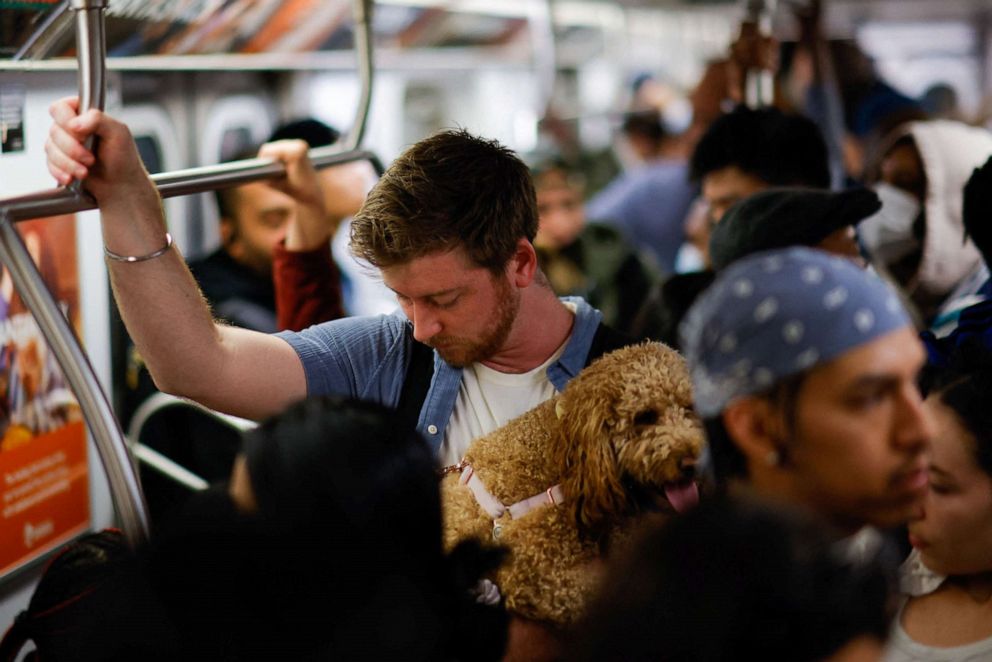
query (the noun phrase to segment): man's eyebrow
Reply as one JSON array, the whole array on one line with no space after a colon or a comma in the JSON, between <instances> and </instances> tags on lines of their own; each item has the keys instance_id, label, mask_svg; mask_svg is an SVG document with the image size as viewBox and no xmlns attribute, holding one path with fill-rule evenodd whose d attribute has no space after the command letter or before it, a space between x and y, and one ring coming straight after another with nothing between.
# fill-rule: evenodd
<instances>
[{"instance_id":1,"label":"man's eyebrow","mask_svg":"<svg viewBox=\"0 0 992 662\"><path fill-rule=\"evenodd\" d=\"M416 298L429 299L434 299L448 295L457 292L463 288L459 287L454 287L448 289L422 295ZM388 285L385 286L398 296L403 296L408 296L394 289Z\"/></svg>"},{"instance_id":2,"label":"man's eyebrow","mask_svg":"<svg viewBox=\"0 0 992 662\"><path fill-rule=\"evenodd\" d=\"M744 197L736 193L730 193L712 199L709 204L716 204L732 202L739 200Z\"/></svg>"},{"instance_id":3,"label":"man's eyebrow","mask_svg":"<svg viewBox=\"0 0 992 662\"><path fill-rule=\"evenodd\" d=\"M260 215L266 215L276 213L288 213L291 209L289 205L276 204L268 207L264 207L258 210Z\"/></svg>"},{"instance_id":4,"label":"man's eyebrow","mask_svg":"<svg viewBox=\"0 0 992 662\"><path fill-rule=\"evenodd\" d=\"M857 390L867 388L887 387L895 385L901 380L898 376L881 373L875 374L863 375L852 382L848 387L849 390Z\"/></svg>"}]
</instances>

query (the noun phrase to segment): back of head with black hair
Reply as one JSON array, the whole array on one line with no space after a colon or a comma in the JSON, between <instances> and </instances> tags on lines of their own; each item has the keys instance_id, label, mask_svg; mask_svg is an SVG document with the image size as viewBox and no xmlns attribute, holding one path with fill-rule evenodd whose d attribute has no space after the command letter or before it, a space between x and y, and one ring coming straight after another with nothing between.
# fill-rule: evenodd
<instances>
[{"instance_id":1,"label":"back of head with black hair","mask_svg":"<svg viewBox=\"0 0 992 662\"><path fill-rule=\"evenodd\" d=\"M257 512L239 512L225 490L215 488L191 497L177 521L160 529L146 557L148 572L182 635L186 656L216 660L321 659L374 660L444 660L468 639L487 641L486 655L501 656L506 618L495 610L473 609L467 588L501 558L477 548L459 550L453 563L442 554L439 485L433 453L412 427L398 424L393 410L371 403L333 397L305 399L245 435L244 452Z\"/></svg>"},{"instance_id":2,"label":"back of head with black hair","mask_svg":"<svg viewBox=\"0 0 992 662\"><path fill-rule=\"evenodd\" d=\"M370 553L423 555L410 561L419 566L440 556L441 519L436 460L428 444L412 427L398 424L392 410L374 403L331 396L303 400L244 435L243 449L260 514L285 527L326 529L346 545L367 545Z\"/></svg>"},{"instance_id":3,"label":"back of head with black hair","mask_svg":"<svg viewBox=\"0 0 992 662\"><path fill-rule=\"evenodd\" d=\"M677 350L681 350L681 341L679 337L679 328L685 316L695 301L701 294L715 279L715 273L711 269L702 271L682 273L671 276L661 283L652 287L642 304L633 322L631 332L634 337L648 338L662 342Z\"/></svg>"},{"instance_id":4,"label":"back of head with black hair","mask_svg":"<svg viewBox=\"0 0 992 662\"><path fill-rule=\"evenodd\" d=\"M992 164L992 155L983 164L974 170L965 185L963 193L962 219L966 234L973 242L980 252L986 265L992 268L992 225L990 213L992 209Z\"/></svg>"},{"instance_id":5,"label":"back of head with black hair","mask_svg":"<svg viewBox=\"0 0 992 662\"><path fill-rule=\"evenodd\" d=\"M690 176L693 181L700 181L710 173L733 166L765 182L770 186L804 186L818 188L830 188L830 175L827 148L820 130L813 121L800 115L788 114L774 108L751 109L740 105L731 112L718 118L703 135L697 145L690 160Z\"/></svg>"},{"instance_id":6,"label":"back of head with black hair","mask_svg":"<svg viewBox=\"0 0 992 662\"><path fill-rule=\"evenodd\" d=\"M667 134L658 111L652 110L634 111L626 113L621 126L621 130L624 135L642 137L657 145L665 138Z\"/></svg>"},{"instance_id":7,"label":"back of head with black hair","mask_svg":"<svg viewBox=\"0 0 992 662\"><path fill-rule=\"evenodd\" d=\"M850 561L817 523L795 512L741 500L714 499L663 525L646 529L629 554L613 560L602 585L604 589L574 633L570 661L634 661L725 662L754 659L801 662L825 659L853 640L867 635L882 642L886 639L891 615L888 602L892 573L881 557L861 562Z\"/></svg>"},{"instance_id":8,"label":"back of head with black hair","mask_svg":"<svg viewBox=\"0 0 992 662\"><path fill-rule=\"evenodd\" d=\"M302 118L283 124L274 131L267 142L273 142L278 140L295 139L304 140L310 148L322 147L334 144L340 137L340 132L328 125L314 118Z\"/></svg>"}]
</instances>

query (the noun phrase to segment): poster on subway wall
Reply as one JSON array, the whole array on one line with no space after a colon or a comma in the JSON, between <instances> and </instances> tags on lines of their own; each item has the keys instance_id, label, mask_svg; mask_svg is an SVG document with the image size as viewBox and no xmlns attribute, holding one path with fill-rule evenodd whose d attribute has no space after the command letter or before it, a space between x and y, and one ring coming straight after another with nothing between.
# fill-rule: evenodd
<instances>
[{"instance_id":1,"label":"poster on subway wall","mask_svg":"<svg viewBox=\"0 0 992 662\"><path fill-rule=\"evenodd\" d=\"M89 483L85 427L80 408L35 320L13 288L9 272L5 266L0 271L0 577L33 560L90 528ZM71 215L21 223L17 227L49 290L76 332L80 334L79 285L75 248L75 217Z\"/></svg>"}]
</instances>

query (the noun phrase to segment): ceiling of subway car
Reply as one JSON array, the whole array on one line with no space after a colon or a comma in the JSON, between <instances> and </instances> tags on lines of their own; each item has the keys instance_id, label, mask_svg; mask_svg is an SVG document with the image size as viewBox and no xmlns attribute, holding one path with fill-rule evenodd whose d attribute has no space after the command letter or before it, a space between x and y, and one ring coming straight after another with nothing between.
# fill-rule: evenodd
<instances>
[{"instance_id":1,"label":"ceiling of subway car","mask_svg":"<svg viewBox=\"0 0 992 662\"><path fill-rule=\"evenodd\" d=\"M686 29L706 32L708 41L726 43L732 26L745 13L745 6L774 6L774 34L785 40L795 35L794 8L808 5L812 0L376 0L374 15L377 46L403 48L527 45L529 25L541 11L550 12L561 36L576 25L596 30L609 29L611 25L625 24L625 29L644 32L652 28L666 40ZM204 54L209 53L285 53L351 49L353 0L109 0L107 14L108 53L112 56ZM826 32L835 37L852 37L861 26L871 22L907 22L962 21L988 26L992 20L992 0L822 0ZM31 34L44 27L47 16L67 3L54 0L0 0L0 59L17 58ZM43 57L72 55L72 31L64 28L59 39L51 39ZM708 17L705 25L693 16Z\"/></svg>"}]
</instances>

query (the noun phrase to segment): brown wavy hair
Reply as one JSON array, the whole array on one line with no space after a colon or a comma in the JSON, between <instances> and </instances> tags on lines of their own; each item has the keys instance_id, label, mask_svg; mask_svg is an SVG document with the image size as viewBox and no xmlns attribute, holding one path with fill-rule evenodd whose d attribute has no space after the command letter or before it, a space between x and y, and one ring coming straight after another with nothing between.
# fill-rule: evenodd
<instances>
[{"instance_id":1,"label":"brown wavy hair","mask_svg":"<svg viewBox=\"0 0 992 662\"><path fill-rule=\"evenodd\" d=\"M521 238L533 241L538 225L535 190L527 166L510 150L496 141L479 138L460 129L442 131L416 143L395 160L372 190L351 225L351 250L357 256L380 268L403 264L428 254L462 247L474 264L499 274L513 255Z\"/></svg>"}]
</instances>

